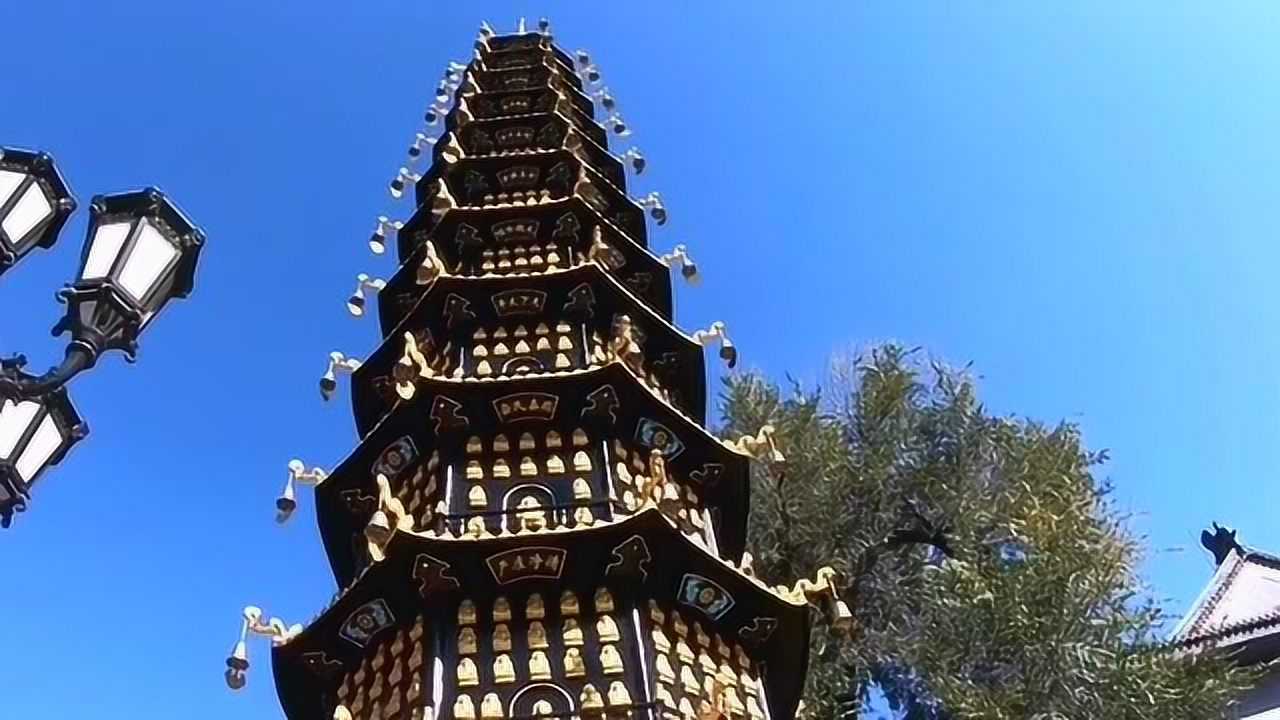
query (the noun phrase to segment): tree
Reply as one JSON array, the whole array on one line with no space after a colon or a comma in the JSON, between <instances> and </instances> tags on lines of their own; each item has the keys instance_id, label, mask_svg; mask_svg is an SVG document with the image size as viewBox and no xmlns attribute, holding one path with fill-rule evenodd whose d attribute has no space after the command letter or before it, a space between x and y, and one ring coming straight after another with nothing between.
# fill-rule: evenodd
<instances>
[{"instance_id":1,"label":"tree","mask_svg":"<svg viewBox=\"0 0 1280 720\"><path fill-rule=\"evenodd\" d=\"M863 717L870 691L877 686L900 716L912 720L1066 718L1218 718L1253 676L1219 657L1178 654L1161 643L1164 616L1136 575L1144 547L1093 475L1107 454L1085 450L1077 427L990 416L978 400L971 374L915 359L915 353L890 344L835 367L827 394L794 386L785 391L755 373L729 376L723 392L723 434L736 437L771 423L787 463L755 471L750 541L756 573L771 584L788 583L830 563L841 575L842 595L856 616L852 637L837 637L816 626L804 715L811 718Z\"/></svg>"}]
</instances>

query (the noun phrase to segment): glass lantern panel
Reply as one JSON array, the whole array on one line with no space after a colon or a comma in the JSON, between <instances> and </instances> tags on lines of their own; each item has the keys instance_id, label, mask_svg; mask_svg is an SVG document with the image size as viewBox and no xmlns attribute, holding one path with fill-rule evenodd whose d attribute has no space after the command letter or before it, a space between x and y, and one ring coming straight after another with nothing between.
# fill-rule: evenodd
<instances>
[{"instance_id":1,"label":"glass lantern panel","mask_svg":"<svg viewBox=\"0 0 1280 720\"><path fill-rule=\"evenodd\" d=\"M18 244L35 228L53 215L53 208L43 191L38 183L31 183L0 225L13 243Z\"/></svg>"},{"instance_id":2,"label":"glass lantern panel","mask_svg":"<svg viewBox=\"0 0 1280 720\"><path fill-rule=\"evenodd\" d=\"M0 205L6 203L22 183L28 176L23 173L6 170L0 170Z\"/></svg>"},{"instance_id":3,"label":"glass lantern panel","mask_svg":"<svg viewBox=\"0 0 1280 720\"><path fill-rule=\"evenodd\" d=\"M24 481L29 482L44 466L61 445L63 441L63 436L52 416L47 414L42 421L21 455L15 466Z\"/></svg>"},{"instance_id":4,"label":"glass lantern panel","mask_svg":"<svg viewBox=\"0 0 1280 720\"><path fill-rule=\"evenodd\" d=\"M118 277L119 285L136 300L141 301L155 285L166 269L178 255L178 249L144 218L137 239Z\"/></svg>"},{"instance_id":5,"label":"glass lantern panel","mask_svg":"<svg viewBox=\"0 0 1280 720\"><path fill-rule=\"evenodd\" d=\"M0 409L0 459L8 459L25 432L40 409L40 405L32 401L25 401L15 404L13 400L6 399Z\"/></svg>"},{"instance_id":6,"label":"glass lantern panel","mask_svg":"<svg viewBox=\"0 0 1280 720\"><path fill-rule=\"evenodd\" d=\"M99 225L91 242L89 254L84 267L81 279L86 280L101 278L105 277L110 271L119 253L127 238L132 225L131 221Z\"/></svg>"}]
</instances>

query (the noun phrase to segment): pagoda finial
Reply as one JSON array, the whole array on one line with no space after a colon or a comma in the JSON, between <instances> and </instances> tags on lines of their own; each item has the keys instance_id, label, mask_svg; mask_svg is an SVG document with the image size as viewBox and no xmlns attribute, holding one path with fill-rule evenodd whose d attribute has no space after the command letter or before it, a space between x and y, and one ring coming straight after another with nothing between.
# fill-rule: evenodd
<instances>
[{"instance_id":1,"label":"pagoda finial","mask_svg":"<svg viewBox=\"0 0 1280 720\"><path fill-rule=\"evenodd\" d=\"M247 642L250 635L270 638L274 647L287 643L303 631L303 627L299 624L288 626L278 618L271 618L264 622L262 610L255 606L246 606L242 612L242 623L238 639L231 654L226 661L225 681L230 689L237 690L243 688L246 682L246 675L250 665L247 650Z\"/></svg>"},{"instance_id":2,"label":"pagoda finial","mask_svg":"<svg viewBox=\"0 0 1280 720\"><path fill-rule=\"evenodd\" d=\"M738 354L735 346L728 337L725 323L716 320L707 330L700 330L693 333L692 339L704 347L710 348L718 342L721 346L719 356L724 360L730 369L735 368L738 358Z\"/></svg>"},{"instance_id":3,"label":"pagoda finial","mask_svg":"<svg viewBox=\"0 0 1280 720\"><path fill-rule=\"evenodd\" d=\"M347 301L348 312L354 317L358 318L364 316L366 303L365 291L379 292L387 286L385 280L381 278L371 278L367 273L358 273L357 278L357 287Z\"/></svg>"},{"instance_id":4,"label":"pagoda finial","mask_svg":"<svg viewBox=\"0 0 1280 720\"><path fill-rule=\"evenodd\" d=\"M330 352L327 368L319 383L322 397L325 401L329 401L337 390L337 375L349 375L355 372L363 363L357 358L349 357L338 351Z\"/></svg>"},{"instance_id":5,"label":"pagoda finial","mask_svg":"<svg viewBox=\"0 0 1280 720\"><path fill-rule=\"evenodd\" d=\"M283 491L276 501L277 514L276 522L282 525L288 522L297 506L295 486L299 484L315 487L324 482L329 474L321 468L315 467L308 469L303 461L295 458L288 463L288 477Z\"/></svg>"}]
</instances>

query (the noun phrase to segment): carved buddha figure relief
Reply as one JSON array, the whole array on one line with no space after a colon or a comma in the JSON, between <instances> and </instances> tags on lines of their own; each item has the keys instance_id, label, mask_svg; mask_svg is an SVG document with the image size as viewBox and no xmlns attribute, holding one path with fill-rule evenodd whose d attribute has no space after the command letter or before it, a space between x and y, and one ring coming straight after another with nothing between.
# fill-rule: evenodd
<instances>
[{"instance_id":1,"label":"carved buddha figure relief","mask_svg":"<svg viewBox=\"0 0 1280 720\"><path fill-rule=\"evenodd\" d=\"M512 644L512 639L510 629L508 625L504 623L500 623L494 626L492 637L492 647L495 652L507 652L511 650Z\"/></svg>"}]
</instances>

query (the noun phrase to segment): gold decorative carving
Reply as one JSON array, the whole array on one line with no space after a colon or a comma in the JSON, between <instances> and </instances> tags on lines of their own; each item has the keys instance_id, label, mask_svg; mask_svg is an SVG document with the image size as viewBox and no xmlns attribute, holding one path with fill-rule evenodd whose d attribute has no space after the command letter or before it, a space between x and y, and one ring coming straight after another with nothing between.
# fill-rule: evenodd
<instances>
[{"instance_id":1,"label":"gold decorative carving","mask_svg":"<svg viewBox=\"0 0 1280 720\"><path fill-rule=\"evenodd\" d=\"M545 649L549 646L545 628L542 622L534 620L530 623L527 632L528 647L531 649Z\"/></svg>"},{"instance_id":2,"label":"gold decorative carving","mask_svg":"<svg viewBox=\"0 0 1280 720\"><path fill-rule=\"evenodd\" d=\"M511 650L512 646L512 638L509 627L506 623L500 623L494 626L492 637L492 647L495 652L506 652Z\"/></svg>"},{"instance_id":3,"label":"gold decorative carving","mask_svg":"<svg viewBox=\"0 0 1280 720\"><path fill-rule=\"evenodd\" d=\"M655 650L659 653L668 653L671 648L670 640L661 627L655 625L651 631L651 637Z\"/></svg>"},{"instance_id":4,"label":"gold decorative carving","mask_svg":"<svg viewBox=\"0 0 1280 720\"><path fill-rule=\"evenodd\" d=\"M619 630L616 623L610 615L601 615L598 619L596 624L597 636L601 642L617 642L620 638Z\"/></svg>"},{"instance_id":5,"label":"gold decorative carving","mask_svg":"<svg viewBox=\"0 0 1280 720\"><path fill-rule=\"evenodd\" d=\"M774 440L775 428L771 425L763 425L755 436L745 435L733 442L725 441L728 446L742 453L759 460L775 464L786 463L786 458L777 448Z\"/></svg>"},{"instance_id":6,"label":"gold decorative carving","mask_svg":"<svg viewBox=\"0 0 1280 720\"><path fill-rule=\"evenodd\" d=\"M520 529L524 531L537 531L543 529L547 524L546 514L537 498L528 494L517 503L517 515Z\"/></svg>"},{"instance_id":7,"label":"gold decorative carving","mask_svg":"<svg viewBox=\"0 0 1280 720\"><path fill-rule=\"evenodd\" d=\"M610 685L608 693L608 701L611 706L629 706L633 703L630 694L624 682L619 680L614 680Z\"/></svg>"},{"instance_id":8,"label":"gold decorative carving","mask_svg":"<svg viewBox=\"0 0 1280 720\"><path fill-rule=\"evenodd\" d=\"M657 654L655 662L655 668L659 682L672 685L675 681L675 673L666 655L662 654Z\"/></svg>"},{"instance_id":9,"label":"gold decorative carving","mask_svg":"<svg viewBox=\"0 0 1280 720\"><path fill-rule=\"evenodd\" d=\"M457 643L458 645L458 653L461 655L474 655L477 651L477 638L474 628L470 627L463 627L459 630Z\"/></svg>"},{"instance_id":10,"label":"gold decorative carving","mask_svg":"<svg viewBox=\"0 0 1280 720\"><path fill-rule=\"evenodd\" d=\"M474 661L470 658L464 657L459 661L456 672L458 685L461 687L472 687L479 684L479 680L477 670Z\"/></svg>"},{"instance_id":11,"label":"gold decorative carving","mask_svg":"<svg viewBox=\"0 0 1280 720\"><path fill-rule=\"evenodd\" d=\"M583 632L579 626L577 620L571 617L565 617L562 624L563 642L566 647L581 647L584 643L584 637Z\"/></svg>"},{"instance_id":12,"label":"gold decorative carving","mask_svg":"<svg viewBox=\"0 0 1280 720\"><path fill-rule=\"evenodd\" d=\"M541 619L545 617L545 604L541 593L533 593L526 599L526 608L525 613L527 619Z\"/></svg>"},{"instance_id":13,"label":"gold decorative carving","mask_svg":"<svg viewBox=\"0 0 1280 720\"><path fill-rule=\"evenodd\" d=\"M603 698L597 689L590 682L584 685L580 698L580 704L583 709L600 709L604 707L604 702Z\"/></svg>"},{"instance_id":14,"label":"gold decorative carving","mask_svg":"<svg viewBox=\"0 0 1280 720\"><path fill-rule=\"evenodd\" d=\"M496 657L493 664L494 680L496 684L509 684L515 682L515 670L510 656L504 653Z\"/></svg>"},{"instance_id":15,"label":"gold decorative carving","mask_svg":"<svg viewBox=\"0 0 1280 720\"><path fill-rule=\"evenodd\" d=\"M587 675L580 648L576 647L568 647L565 652L564 659L565 675L570 678L581 677Z\"/></svg>"},{"instance_id":16,"label":"gold decorative carving","mask_svg":"<svg viewBox=\"0 0 1280 720\"><path fill-rule=\"evenodd\" d=\"M529 665L529 677L533 680L547 680L551 679L551 668L546 653L541 650L535 650L530 654Z\"/></svg>"},{"instance_id":17,"label":"gold decorative carving","mask_svg":"<svg viewBox=\"0 0 1280 720\"><path fill-rule=\"evenodd\" d=\"M693 664L696 660L695 654L684 638L678 638L676 644L676 654L681 663L686 664Z\"/></svg>"},{"instance_id":18,"label":"gold decorative carving","mask_svg":"<svg viewBox=\"0 0 1280 720\"><path fill-rule=\"evenodd\" d=\"M614 675L623 674L625 670L620 653L615 645L609 644L601 647L599 659L602 669L605 675Z\"/></svg>"},{"instance_id":19,"label":"gold decorative carving","mask_svg":"<svg viewBox=\"0 0 1280 720\"><path fill-rule=\"evenodd\" d=\"M504 596L498 596L493 603L493 620L496 622L506 622L511 620L512 616L509 600Z\"/></svg>"},{"instance_id":20,"label":"gold decorative carving","mask_svg":"<svg viewBox=\"0 0 1280 720\"><path fill-rule=\"evenodd\" d=\"M395 530L411 532L414 526L413 518L405 509L401 501L392 494L389 481L385 475L378 473L376 480L378 491L377 507L364 530L368 552L373 562L380 562L385 558L384 549L389 542Z\"/></svg>"},{"instance_id":21,"label":"gold decorative carving","mask_svg":"<svg viewBox=\"0 0 1280 720\"><path fill-rule=\"evenodd\" d=\"M454 720L475 720L475 709L473 700L468 694L460 692L454 703L453 710Z\"/></svg>"},{"instance_id":22,"label":"gold decorative carving","mask_svg":"<svg viewBox=\"0 0 1280 720\"><path fill-rule=\"evenodd\" d=\"M563 616L575 616L579 614L579 602L575 593L571 590L566 590L562 592L560 599L560 611Z\"/></svg>"},{"instance_id":23,"label":"gold decorative carving","mask_svg":"<svg viewBox=\"0 0 1280 720\"><path fill-rule=\"evenodd\" d=\"M504 716L501 701L497 693L491 692L485 695L481 704L481 716L482 720L501 720Z\"/></svg>"}]
</instances>

